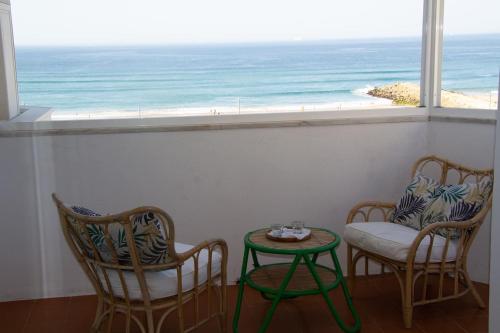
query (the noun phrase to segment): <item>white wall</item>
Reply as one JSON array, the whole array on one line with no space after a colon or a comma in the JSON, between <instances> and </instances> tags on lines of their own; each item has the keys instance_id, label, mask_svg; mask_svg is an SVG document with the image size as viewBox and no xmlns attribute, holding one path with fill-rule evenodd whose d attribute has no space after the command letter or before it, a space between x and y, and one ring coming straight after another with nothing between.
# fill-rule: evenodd
<instances>
[{"instance_id":1,"label":"white wall","mask_svg":"<svg viewBox=\"0 0 500 333\"><path fill-rule=\"evenodd\" d=\"M496 182L494 189L494 199L492 213L492 221L495 221L491 228L491 253L496 254L490 258L490 288L489 309L490 313L500 313L500 261L498 257L500 253L500 226L498 223L500 216L500 183ZM497 114L496 136L495 157L495 172L498 176L500 172L500 105ZM500 331L500 320L499 316L489 315L489 332L496 332Z\"/></svg>"},{"instance_id":2,"label":"white wall","mask_svg":"<svg viewBox=\"0 0 500 333\"><path fill-rule=\"evenodd\" d=\"M15 177L4 176L2 180L14 193L15 198L3 198L0 208L8 218L2 220L0 253L9 253L15 245L28 244L21 256L15 255L16 260L24 259L29 264L22 266L8 261L9 273L0 277L1 286L0 299L59 296L91 292L90 287L71 255L62 237L50 193L55 191L68 202L78 203L103 212L116 212L144 204L158 205L168 211L175 220L177 240L193 244L209 237L222 237L228 241L230 250L229 279L235 280L240 269L243 236L247 231L275 223L301 219L310 225L326 227L341 233L348 211L357 201L371 199L396 200L408 178L413 161L427 152L427 122L259 129L124 134L43 136L34 138L35 178L29 138L0 138L0 156L15 173ZM35 203L37 188L40 201L39 209L41 236L38 240L37 217ZM345 261L345 249L343 244L338 255Z\"/></svg>"},{"instance_id":3,"label":"white wall","mask_svg":"<svg viewBox=\"0 0 500 333\"><path fill-rule=\"evenodd\" d=\"M7 267L0 275L0 300L57 296L88 293L91 289L64 242L50 194L55 191L66 201L84 205L102 212L117 212L143 204L156 205L168 211L175 220L178 241L194 243L210 237L222 237L228 241L230 252L229 271L231 280L235 280L239 272L242 253L242 238L247 231L275 223L301 219L310 225L325 227L341 233L349 209L358 201L371 199L396 200L409 177L411 166L416 159L428 153L434 153L473 167L492 167L494 125L434 122L423 122L281 128L119 134L42 136L31 138L0 138L1 174L0 266ZM482 228L471 252L470 269L475 280L488 282L489 220ZM345 262L345 244L339 250L340 261Z\"/></svg>"},{"instance_id":4,"label":"white wall","mask_svg":"<svg viewBox=\"0 0 500 333\"><path fill-rule=\"evenodd\" d=\"M0 178L0 267L2 267L0 275L0 300L43 296L41 278L42 269L40 252L35 185L33 152L31 138L0 138L0 163L1 167Z\"/></svg>"},{"instance_id":5,"label":"white wall","mask_svg":"<svg viewBox=\"0 0 500 333\"><path fill-rule=\"evenodd\" d=\"M471 167L478 168L493 168L494 154L495 128L495 124L486 124L433 121L429 123L429 153L438 155ZM488 216L481 228L471 249L469 261L469 267L471 276L474 280L487 283L489 280L489 265L491 220Z\"/></svg>"}]
</instances>

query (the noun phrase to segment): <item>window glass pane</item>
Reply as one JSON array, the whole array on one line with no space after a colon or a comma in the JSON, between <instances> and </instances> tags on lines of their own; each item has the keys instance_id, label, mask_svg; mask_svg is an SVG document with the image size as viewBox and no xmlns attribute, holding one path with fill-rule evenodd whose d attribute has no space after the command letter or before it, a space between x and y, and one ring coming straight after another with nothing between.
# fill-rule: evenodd
<instances>
[{"instance_id":1,"label":"window glass pane","mask_svg":"<svg viewBox=\"0 0 500 333\"><path fill-rule=\"evenodd\" d=\"M442 98L441 103L443 107L489 109L497 109L498 79L500 60L500 0L446 0L445 4L442 72Z\"/></svg>"},{"instance_id":2,"label":"window glass pane","mask_svg":"<svg viewBox=\"0 0 500 333\"><path fill-rule=\"evenodd\" d=\"M390 107L404 105L418 105L420 76L422 0L343 1L319 0L304 1L272 0L235 1L231 0L197 1L117 1L17 0L13 9L21 103L53 107L59 117L134 116L247 113L259 112L308 111Z\"/></svg>"}]
</instances>

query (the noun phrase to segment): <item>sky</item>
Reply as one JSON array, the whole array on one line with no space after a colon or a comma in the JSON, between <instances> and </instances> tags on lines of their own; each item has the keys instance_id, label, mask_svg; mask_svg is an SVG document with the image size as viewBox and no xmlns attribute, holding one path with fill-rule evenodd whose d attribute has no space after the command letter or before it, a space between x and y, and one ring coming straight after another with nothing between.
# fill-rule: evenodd
<instances>
[{"instance_id":1,"label":"sky","mask_svg":"<svg viewBox=\"0 0 500 333\"><path fill-rule=\"evenodd\" d=\"M51 0L12 0L14 34L16 45L124 45L147 44L212 43L243 42L302 41L331 39L421 36L423 0L243 0ZM500 33L500 0L446 0L445 34L484 33Z\"/></svg>"}]
</instances>

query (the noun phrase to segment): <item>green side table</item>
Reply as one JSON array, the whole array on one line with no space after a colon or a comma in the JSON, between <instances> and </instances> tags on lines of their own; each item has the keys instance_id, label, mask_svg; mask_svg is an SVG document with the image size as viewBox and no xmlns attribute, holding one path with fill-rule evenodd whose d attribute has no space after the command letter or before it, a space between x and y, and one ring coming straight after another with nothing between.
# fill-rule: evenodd
<instances>
[{"instance_id":1,"label":"green side table","mask_svg":"<svg viewBox=\"0 0 500 333\"><path fill-rule=\"evenodd\" d=\"M288 298L310 295L321 294L334 318L342 330L349 333L359 332L361 325L361 321L355 309L335 251L341 240L337 234L325 229L311 228L312 233L310 239L298 242L280 242L269 240L266 236L268 229L261 229L248 233L244 239L245 248L244 253L238 294L238 298L233 321L233 332L237 333L245 284L261 292L263 297L272 301L271 307L268 311L260 328L259 333L265 332L269 325L280 300ZM341 319L328 294L330 290L337 288L340 284L346 301L355 322L354 326L349 326ZM264 265L259 264L257 252L271 254L287 255L293 257L293 262ZM333 262L333 269L316 263L319 254L329 252ZM247 273L248 258L251 252L254 268Z\"/></svg>"}]
</instances>

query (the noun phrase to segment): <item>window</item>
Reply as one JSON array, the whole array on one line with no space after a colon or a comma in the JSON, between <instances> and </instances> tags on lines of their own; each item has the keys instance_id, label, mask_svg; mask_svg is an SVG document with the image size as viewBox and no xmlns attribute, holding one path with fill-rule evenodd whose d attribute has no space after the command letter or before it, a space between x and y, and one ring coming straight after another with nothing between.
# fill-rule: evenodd
<instances>
[{"instance_id":1,"label":"window","mask_svg":"<svg viewBox=\"0 0 500 333\"><path fill-rule=\"evenodd\" d=\"M10 9L10 4L8 0L0 0L0 120L6 120L18 115L18 95L16 81L16 77L15 60L13 47L11 18Z\"/></svg>"},{"instance_id":2,"label":"window","mask_svg":"<svg viewBox=\"0 0 500 333\"><path fill-rule=\"evenodd\" d=\"M419 106L419 96L423 0L384 0L375 2L370 0L335 2L323 0L302 1L264 0L237 2L228 0L168 2L147 1L141 2L112 0L108 1L20 0L13 9L15 29L19 89L22 104L54 107L53 119L173 115L257 113L291 111L314 111L365 108L384 108L404 105Z\"/></svg>"},{"instance_id":3,"label":"window","mask_svg":"<svg viewBox=\"0 0 500 333\"><path fill-rule=\"evenodd\" d=\"M500 2L496 0L454 0L445 2L443 33L442 85L441 102L441 107L460 108L489 109L497 109L500 56Z\"/></svg>"}]
</instances>

